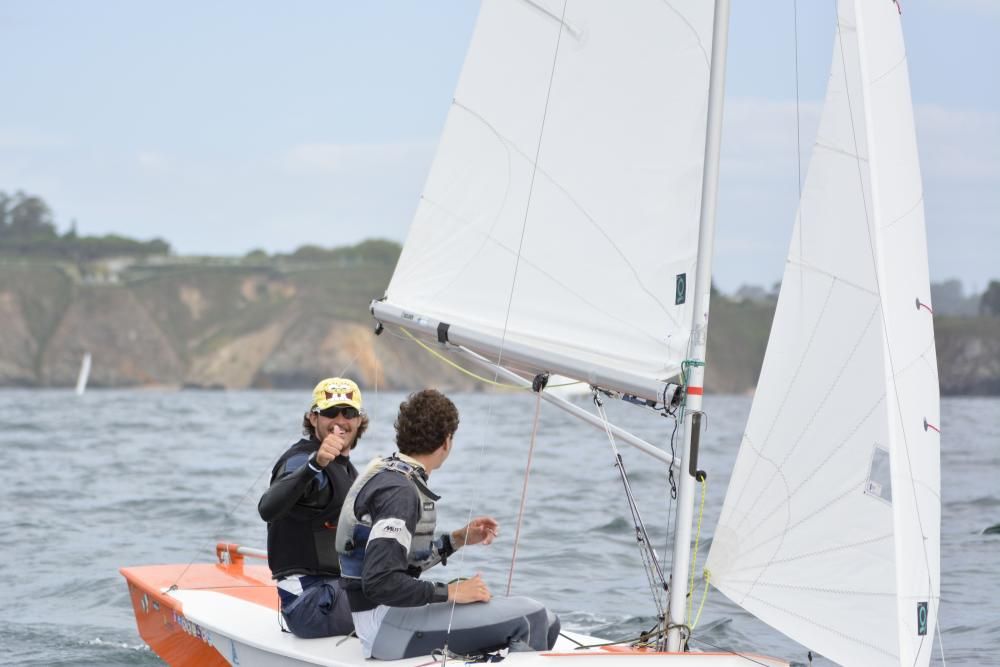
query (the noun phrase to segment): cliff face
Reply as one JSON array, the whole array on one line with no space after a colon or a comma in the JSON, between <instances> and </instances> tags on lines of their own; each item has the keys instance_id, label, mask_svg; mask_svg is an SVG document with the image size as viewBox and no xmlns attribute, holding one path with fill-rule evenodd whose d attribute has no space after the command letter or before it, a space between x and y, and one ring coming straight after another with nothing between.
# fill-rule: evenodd
<instances>
[{"instance_id":1,"label":"cliff face","mask_svg":"<svg viewBox=\"0 0 1000 667\"><path fill-rule=\"evenodd\" d=\"M108 284L81 283L70 268L55 264L0 264L0 386L73 386L84 352L92 354L91 386L118 387L158 385L222 388L277 387L302 389L324 376L347 374L364 386L406 390L430 385L452 390L480 390L484 385L459 373L391 330L376 338L368 311L369 300L382 294L392 270L386 263L353 263L341 265L281 267L195 264L149 269ZM757 381L774 308L720 298L713 300L707 390L741 394L752 391ZM936 318L937 346L942 393L1000 395L1000 319Z\"/></svg>"},{"instance_id":2,"label":"cliff face","mask_svg":"<svg viewBox=\"0 0 1000 667\"><path fill-rule=\"evenodd\" d=\"M939 379L942 393L976 395L1000 395L1000 319L992 318L967 319L950 317L935 319Z\"/></svg>"},{"instance_id":3,"label":"cliff face","mask_svg":"<svg viewBox=\"0 0 1000 667\"><path fill-rule=\"evenodd\" d=\"M254 387L306 388L323 376L348 374L364 385L400 390L429 385L452 389L475 390L475 381L459 375L420 349L391 335L376 337L367 311L370 299L381 295L391 272L389 265L355 264L283 271L266 267L186 266L154 271L115 283L87 284L76 281L72 271L58 264L0 265L0 386L37 386L66 387L74 385L84 352L92 355L91 387L123 387L156 385L238 389Z\"/></svg>"}]
</instances>

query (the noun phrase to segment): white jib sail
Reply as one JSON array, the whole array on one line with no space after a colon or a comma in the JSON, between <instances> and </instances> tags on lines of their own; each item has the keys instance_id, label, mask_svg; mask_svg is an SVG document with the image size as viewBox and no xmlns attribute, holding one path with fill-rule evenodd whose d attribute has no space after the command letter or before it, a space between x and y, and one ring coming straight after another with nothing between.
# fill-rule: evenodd
<instances>
[{"instance_id":1,"label":"white jib sail","mask_svg":"<svg viewBox=\"0 0 1000 667\"><path fill-rule=\"evenodd\" d=\"M818 136L803 193L760 381L708 560L712 584L744 608L802 644L842 664L925 665L929 662L939 602L939 403L920 177L906 62L898 11L892 1L841 0L831 77Z\"/></svg>"},{"instance_id":2,"label":"white jib sail","mask_svg":"<svg viewBox=\"0 0 1000 667\"><path fill-rule=\"evenodd\" d=\"M676 296L683 280L694 280L712 29L712 3L695 0L674 2L583 0L485 0L433 165L400 259L387 292L387 302L409 313L448 322L536 352L545 371L544 359L561 356L657 381L675 376L685 355L692 319L691 295ZM477 350L496 359L498 348Z\"/></svg>"}]
</instances>

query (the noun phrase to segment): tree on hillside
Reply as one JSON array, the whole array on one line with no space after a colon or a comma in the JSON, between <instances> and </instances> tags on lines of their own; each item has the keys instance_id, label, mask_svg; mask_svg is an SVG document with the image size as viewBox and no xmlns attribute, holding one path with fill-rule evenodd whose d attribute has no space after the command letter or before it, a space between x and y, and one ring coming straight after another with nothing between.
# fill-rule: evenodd
<instances>
[{"instance_id":1,"label":"tree on hillside","mask_svg":"<svg viewBox=\"0 0 1000 667\"><path fill-rule=\"evenodd\" d=\"M980 315L991 317L1000 317L1000 281L991 281L982 296L980 302Z\"/></svg>"},{"instance_id":2,"label":"tree on hillside","mask_svg":"<svg viewBox=\"0 0 1000 667\"><path fill-rule=\"evenodd\" d=\"M399 243L392 241L380 239L370 239L361 242L352 247L337 249L337 252L346 257L363 261L377 262L395 266L401 251L401 247Z\"/></svg>"},{"instance_id":3,"label":"tree on hillside","mask_svg":"<svg viewBox=\"0 0 1000 667\"><path fill-rule=\"evenodd\" d=\"M19 191L12 197L0 192L0 237L9 239L26 240L40 240L53 239L57 237L55 226L52 221L52 213L47 204L39 197L27 195L23 191Z\"/></svg>"},{"instance_id":4,"label":"tree on hillside","mask_svg":"<svg viewBox=\"0 0 1000 667\"><path fill-rule=\"evenodd\" d=\"M100 237L78 236L76 221L72 220L70 229L63 235L59 234L53 221L53 212L42 198L19 191L12 196L0 191L0 254L4 255L48 257L74 261L89 261L110 257L139 257L170 254L170 245L162 240L140 241L113 234Z\"/></svg>"}]
</instances>

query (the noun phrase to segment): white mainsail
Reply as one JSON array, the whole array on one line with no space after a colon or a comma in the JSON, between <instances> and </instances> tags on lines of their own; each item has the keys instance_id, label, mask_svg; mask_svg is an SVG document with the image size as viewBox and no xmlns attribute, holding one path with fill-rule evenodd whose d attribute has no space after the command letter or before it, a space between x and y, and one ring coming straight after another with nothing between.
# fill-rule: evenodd
<instances>
[{"instance_id":1,"label":"white mainsail","mask_svg":"<svg viewBox=\"0 0 1000 667\"><path fill-rule=\"evenodd\" d=\"M404 324L429 318L483 334L488 342L471 346L486 355L515 361L507 350L529 350L535 366L588 381L591 368L603 369L608 389L632 389L624 377L646 379L651 387L677 374L687 350L693 309L691 294L676 295L684 280L694 281L705 131L713 7L702 0L636 3L540 0L487 0L483 6L425 190L383 304L375 304L376 318L396 307ZM569 368L553 362L572 360Z\"/></svg>"},{"instance_id":2,"label":"white mainsail","mask_svg":"<svg viewBox=\"0 0 1000 667\"><path fill-rule=\"evenodd\" d=\"M844 664L925 665L929 662L939 603L939 402L921 187L907 68L897 6L888 0L841 0L831 76L817 141L804 188L761 377L708 561L712 584L745 609L806 646Z\"/></svg>"}]
</instances>

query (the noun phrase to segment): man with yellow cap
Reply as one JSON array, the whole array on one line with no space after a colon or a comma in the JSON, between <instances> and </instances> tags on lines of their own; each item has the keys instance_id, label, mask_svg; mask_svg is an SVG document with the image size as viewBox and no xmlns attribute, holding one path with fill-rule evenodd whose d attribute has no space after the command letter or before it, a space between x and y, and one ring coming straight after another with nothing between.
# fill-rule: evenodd
<instances>
[{"instance_id":1,"label":"man with yellow cap","mask_svg":"<svg viewBox=\"0 0 1000 667\"><path fill-rule=\"evenodd\" d=\"M277 583L282 616L289 630L298 637L309 638L348 634L354 629L347 598L341 587L338 557L335 547L336 525L347 493L359 473L350 460L350 453L368 426L368 418L362 411L361 391L354 381L344 378L327 378L316 385L309 410L303 416L303 437L282 454L273 468L269 487L258 503L259 514L268 524L268 565Z\"/></svg>"}]
</instances>

